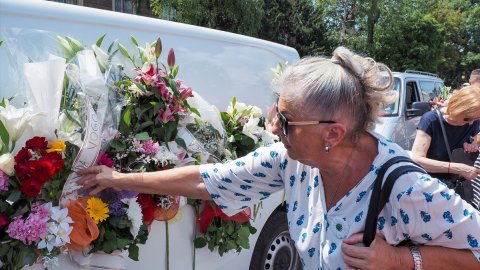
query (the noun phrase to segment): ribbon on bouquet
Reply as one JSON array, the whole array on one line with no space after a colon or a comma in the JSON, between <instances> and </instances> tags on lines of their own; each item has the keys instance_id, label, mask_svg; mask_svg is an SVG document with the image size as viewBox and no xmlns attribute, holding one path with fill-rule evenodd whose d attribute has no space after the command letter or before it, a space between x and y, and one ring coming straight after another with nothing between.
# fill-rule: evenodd
<instances>
[{"instance_id":1,"label":"ribbon on bouquet","mask_svg":"<svg viewBox=\"0 0 480 270\"><path fill-rule=\"evenodd\" d=\"M108 102L108 89L105 83L105 79L98 66L92 50L85 50L77 53L78 66L71 63L67 69L67 73L71 81L79 86L85 95L85 111L86 123L84 139L77 155L72 165L73 172L69 175L64 186L60 200L60 206L66 207L69 201L75 200L80 197L79 190L81 187L75 183L81 177L75 172L81 169L94 165L101 148L102 128ZM94 110L93 102L97 103Z\"/></svg>"}]
</instances>

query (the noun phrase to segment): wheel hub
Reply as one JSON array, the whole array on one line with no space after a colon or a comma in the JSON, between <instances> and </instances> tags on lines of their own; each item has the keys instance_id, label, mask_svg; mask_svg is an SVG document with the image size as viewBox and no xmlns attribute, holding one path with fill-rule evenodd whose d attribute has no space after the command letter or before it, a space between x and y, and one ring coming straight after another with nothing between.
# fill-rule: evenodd
<instances>
[{"instance_id":1,"label":"wheel hub","mask_svg":"<svg viewBox=\"0 0 480 270\"><path fill-rule=\"evenodd\" d=\"M269 249L265 259L264 268L266 270L291 270L296 269L297 263L297 258L294 245L292 243L288 231L284 231L277 236L272 242Z\"/></svg>"}]
</instances>

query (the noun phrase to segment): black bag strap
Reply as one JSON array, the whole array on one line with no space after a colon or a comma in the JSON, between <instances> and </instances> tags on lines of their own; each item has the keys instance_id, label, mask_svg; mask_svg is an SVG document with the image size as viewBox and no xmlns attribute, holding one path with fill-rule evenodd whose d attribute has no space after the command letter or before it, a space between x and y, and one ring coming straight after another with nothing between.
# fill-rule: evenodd
<instances>
[{"instance_id":1,"label":"black bag strap","mask_svg":"<svg viewBox=\"0 0 480 270\"><path fill-rule=\"evenodd\" d=\"M445 128L443 122L443 118L439 109L437 109L435 110L439 118L439 120L443 136L447 151L449 158L450 161L452 161L451 149L450 148L446 134Z\"/></svg>"},{"instance_id":2,"label":"black bag strap","mask_svg":"<svg viewBox=\"0 0 480 270\"><path fill-rule=\"evenodd\" d=\"M427 173L421 167L408 157L398 156L399 157L394 157L385 162L381 167L375 180L369 205L368 213L367 214L363 240L364 245L368 247L374 241L377 226L378 216L388 200L395 182L401 175L411 172ZM415 165L404 165L397 168L389 173L382 188L382 183L386 172L394 163L407 162Z\"/></svg>"}]
</instances>

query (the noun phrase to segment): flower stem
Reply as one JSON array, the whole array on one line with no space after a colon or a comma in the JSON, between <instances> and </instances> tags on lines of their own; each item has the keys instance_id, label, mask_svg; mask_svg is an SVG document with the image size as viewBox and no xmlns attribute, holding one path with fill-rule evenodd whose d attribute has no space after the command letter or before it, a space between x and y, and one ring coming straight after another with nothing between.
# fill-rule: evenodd
<instances>
[{"instance_id":1,"label":"flower stem","mask_svg":"<svg viewBox=\"0 0 480 270\"><path fill-rule=\"evenodd\" d=\"M169 228L168 221L165 222L166 230L166 264L167 264L166 268L167 270L171 269L169 267Z\"/></svg>"}]
</instances>

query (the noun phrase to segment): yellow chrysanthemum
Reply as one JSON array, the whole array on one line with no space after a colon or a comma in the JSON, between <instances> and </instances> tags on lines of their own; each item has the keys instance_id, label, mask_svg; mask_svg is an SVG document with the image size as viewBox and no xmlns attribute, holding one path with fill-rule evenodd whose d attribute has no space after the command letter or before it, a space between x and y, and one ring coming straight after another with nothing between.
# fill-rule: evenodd
<instances>
[{"instance_id":1,"label":"yellow chrysanthemum","mask_svg":"<svg viewBox=\"0 0 480 270\"><path fill-rule=\"evenodd\" d=\"M105 203L100 199L95 197L92 197L87 200L87 206L86 210L90 216L94 221L97 224L106 220L109 216L109 212L108 205Z\"/></svg>"},{"instance_id":2,"label":"yellow chrysanthemum","mask_svg":"<svg viewBox=\"0 0 480 270\"><path fill-rule=\"evenodd\" d=\"M66 149L66 145L64 141L55 141L50 143L50 148L48 149L47 150L48 153L53 152L64 152Z\"/></svg>"}]
</instances>

